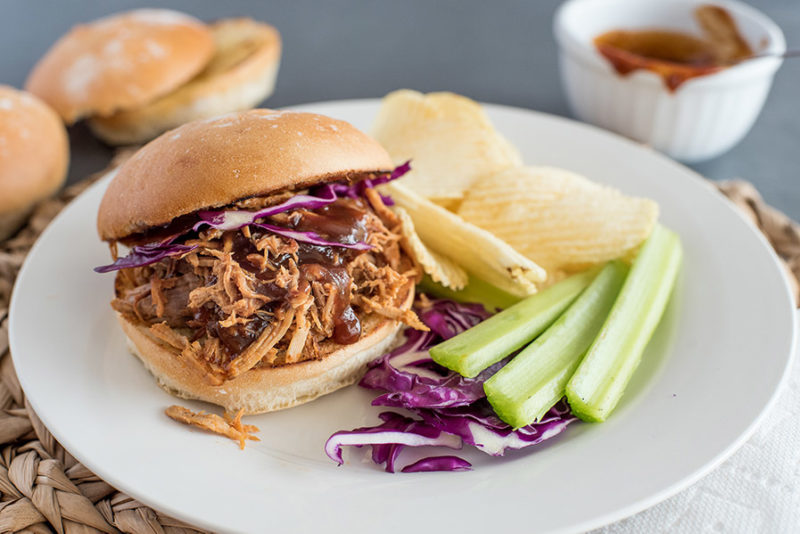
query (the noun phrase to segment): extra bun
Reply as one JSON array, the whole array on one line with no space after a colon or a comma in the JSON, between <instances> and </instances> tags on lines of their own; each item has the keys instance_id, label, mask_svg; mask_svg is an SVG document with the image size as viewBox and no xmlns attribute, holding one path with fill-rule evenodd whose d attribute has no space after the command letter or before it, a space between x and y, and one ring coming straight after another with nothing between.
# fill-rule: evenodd
<instances>
[{"instance_id":1,"label":"extra bun","mask_svg":"<svg viewBox=\"0 0 800 534\"><path fill-rule=\"evenodd\" d=\"M224 206L241 199L286 190L300 189L317 183L370 172L390 170L393 166L390 157L377 142L346 122L315 114L288 111L252 110L188 124L166 133L145 146L122 165L103 196L98 215L98 232L103 240L119 239L171 221L176 217L203 209Z\"/></svg>"},{"instance_id":2,"label":"extra bun","mask_svg":"<svg viewBox=\"0 0 800 534\"><path fill-rule=\"evenodd\" d=\"M26 83L26 89L40 97L58 112L65 122L71 123L87 115L107 115L120 110L138 107L177 88L194 76L207 64L213 53L214 45L210 30L200 21L183 13L162 9L141 9L100 19L85 25L77 26L56 42L34 68Z\"/></svg>"},{"instance_id":3,"label":"extra bun","mask_svg":"<svg viewBox=\"0 0 800 534\"><path fill-rule=\"evenodd\" d=\"M207 118L254 107L270 96L273 92L281 55L281 41L279 32L272 26L244 18L223 20L210 25L215 45L214 56L200 74L176 90L139 108L121 111L109 116L91 118L89 124L95 134L110 144L139 144L150 140L168 130L194 120Z\"/></svg>"},{"instance_id":4,"label":"extra bun","mask_svg":"<svg viewBox=\"0 0 800 534\"><path fill-rule=\"evenodd\" d=\"M245 414L257 414L291 407L302 404L351 384L362 376L367 363L379 357L389 349L400 327L398 322L371 316L361 322L365 332L355 344L338 346L321 360L310 360L279 367L257 367L219 386L210 386L197 373L182 362L176 349L159 343L149 332L146 326L133 324L118 314L118 319L128 339L129 348L155 377L159 385L169 393L182 398L205 401L224 407L226 411L234 413L243 408ZM408 303L413 299L413 286Z\"/></svg>"},{"instance_id":5,"label":"extra bun","mask_svg":"<svg viewBox=\"0 0 800 534\"><path fill-rule=\"evenodd\" d=\"M59 117L45 104L31 95L6 86L0 86L0 240L5 239L15 231L24 220L35 203L53 194L65 181L69 157L69 145L66 131Z\"/></svg>"}]
</instances>

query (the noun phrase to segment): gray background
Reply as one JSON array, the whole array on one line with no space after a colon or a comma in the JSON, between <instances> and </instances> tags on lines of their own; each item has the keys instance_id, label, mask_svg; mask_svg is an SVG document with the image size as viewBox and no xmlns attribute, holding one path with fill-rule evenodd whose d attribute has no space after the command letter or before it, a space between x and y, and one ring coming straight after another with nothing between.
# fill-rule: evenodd
<instances>
[{"instance_id":1,"label":"gray background","mask_svg":"<svg viewBox=\"0 0 800 534\"><path fill-rule=\"evenodd\" d=\"M174 0L157 4L186 11L206 20L242 14L270 22L283 33L284 53L275 94L267 101L270 108L323 100L382 96L393 89L408 87L423 91L450 90L483 101L512 105L569 116L558 75L556 48L551 29L552 15L560 2L553 0L506 0L491 2L476 0L336 1L275 1L239 0L207 1ZM713 179L743 177L755 183L767 201L800 220L800 113L797 99L800 94L800 59L784 63L760 118L744 141L727 154L693 168ZM57 38L76 23L143 4L134 0L101 0L40 1L0 0L0 82L21 87L31 66ZM111 151L92 138L81 124L71 130L73 159L70 176L71 182L105 166ZM800 0L750 1L783 27L789 47L800 48Z\"/></svg>"}]
</instances>

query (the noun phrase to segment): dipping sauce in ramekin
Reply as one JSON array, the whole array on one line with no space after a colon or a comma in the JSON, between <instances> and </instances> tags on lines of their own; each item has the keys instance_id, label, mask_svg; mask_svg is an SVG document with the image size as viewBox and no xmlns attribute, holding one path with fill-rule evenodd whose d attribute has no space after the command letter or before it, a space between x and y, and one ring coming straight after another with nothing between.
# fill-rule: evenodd
<instances>
[{"instance_id":1,"label":"dipping sauce in ramekin","mask_svg":"<svg viewBox=\"0 0 800 534\"><path fill-rule=\"evenodd\" d=\"M775 73L782 63L781 55L786 51L785 39L779 27L756 9L736 0L660 0L656 3L637 0L565 0L555 16L554 30L558 42L561 73L568 102L576 118L619 133L651 146L685 162L697 162L720 155L739 142L753 125L766 99ZM650 32L654 30L686 35L708 41L708 31L696 15L697 9L712 2L729 15L742 42L752 50L737 51L740 44L725 24L710 30L722 34L725 47L705 57L701 45L684 59L669 56L673 51L649 50L651 40L660 41L664 36L637 37L628 51L625 44L615 47L615 62L599 50L595 40L617 43L633 35L608 32ZM680 39L685 45L690 39Z\"/></svg>"},{"instance_id":2,"label":"dipping sauce in ramekin","mask_svg":"<svg viewBox=\"0 0 800 534\"><path fill-rule=\"evenodd\" d=\"M689 79L714 73L753 56L753 49L741 34L734 19L726 9L712 5L702 5L695 9L694 15L703 33L702 37L686 32L664 29L619 29L607 31L595 37L594 43L598 50L613 66L620 75L627 75L638 69L650 70L661 76L668 88L673 91Z\"/></svg>"}]
</instances>

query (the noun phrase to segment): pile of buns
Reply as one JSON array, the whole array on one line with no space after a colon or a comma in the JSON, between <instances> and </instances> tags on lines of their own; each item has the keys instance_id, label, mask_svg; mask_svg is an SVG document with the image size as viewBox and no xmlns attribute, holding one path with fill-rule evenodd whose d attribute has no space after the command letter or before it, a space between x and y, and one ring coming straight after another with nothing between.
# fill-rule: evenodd
<instances>
[{"instance_id":1,"label":"pile of buns","mask_svg":"<svg viewBox=\"0 0 800 534\"><path fill-rule=\"evenodd\" d=\"M281 55L281 38L277 30L270 25L245 18L226 19L207 24L187 14L165 9L139 9L106 17L75 27L53 44L32 70L22 91L0 85L0 240L12 235L24 221L34 204L57 191L66 179L69 157L69 143L65 126L86 118L94 134L111 145L141 144L187 122L256 107L273 92Z\"/></svg>"},{"instance_id":2,"label":"pile of buns","mask_svg":"<svg viewBox=\"0 0 800 534\"><path fill-rule=\"evenodd\" d=\"M273 91L281 53L280 35L272 26L247 19L227 19L208 25L189 15L165 9L140 9L107 17L76 27L56 42L33 69L26 83L26 89L48 103L68 125L87 117L94 133L111 144L133 144L145 142L188 121L251 108L263 101Z\"/></svg>"}]
</instances>

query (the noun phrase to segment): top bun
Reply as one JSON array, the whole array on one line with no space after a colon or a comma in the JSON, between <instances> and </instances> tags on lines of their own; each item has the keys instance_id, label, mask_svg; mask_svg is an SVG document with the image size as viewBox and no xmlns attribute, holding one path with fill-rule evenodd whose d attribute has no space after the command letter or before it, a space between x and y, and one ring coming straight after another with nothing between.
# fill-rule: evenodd
<instances>
[{"instance_id":1,"label":"top bun","mask_svg":"<svg viewBox=\"0 0 800 534\"><path fill-rule=\"evenodd\" d=\"M31 95L7 86L0 86L0 193L0 239L11 233L16 225L34 203L51 195L64 183L69 157L69 145L66 131L59 117L45 104Z\"/></svg>"},{"instance_id":2,"label":"top bun","mask_svg":"<svg viewBox=\"0 0 800 534\"><path fill-rule=\"evenodd\" d=\"M68 124L88 115L107 115L116 111L139 106L173 90L194 76L206 65L214 51L213 39L208 28L198 19L179 12L162 9L141 9L103 18L85 25L77 26L56 42L35 66L26 83L26 89L40 97L58 112Z\"/></svg>"},{"instance_id":3,"label":"top bun","mask_svg":"<svg viewBox=\"0 0 800 534\"><path fill-rule=\"evenodd\" d=\"M120 167L102 199L98 215L98 232L103 240L119 239L171 221L177 217L203 209L224 206L245 198L287 190L301 189L319 183L374 171L387 171L393 167L391 158L376 141L346 122L311 113L257 109L189 123L164 134L146 145Z\"/></svg>"}]
</instances>

